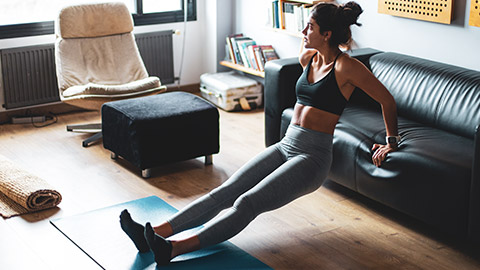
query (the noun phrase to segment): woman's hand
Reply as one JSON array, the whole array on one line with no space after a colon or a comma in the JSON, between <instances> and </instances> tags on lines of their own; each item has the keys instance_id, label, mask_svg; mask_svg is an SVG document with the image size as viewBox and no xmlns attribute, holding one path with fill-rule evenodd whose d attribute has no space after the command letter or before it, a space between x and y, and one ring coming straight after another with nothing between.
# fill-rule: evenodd
<instances>
[{"instance_id":1,"label":"woman's hand","mask_svg":"<svg viewBox=\"0 0 480 270\"><path fill-rule=\"evenodd\" d=\"M372 148L373 151L375 151L372 157L373 164L378 167L380 167L382 162L384 161L387 156L388 153L395 151L399 148L398 147L389 145L391 144L384 145L378 144L374 144Z\"/></svg>"}]
</instances>

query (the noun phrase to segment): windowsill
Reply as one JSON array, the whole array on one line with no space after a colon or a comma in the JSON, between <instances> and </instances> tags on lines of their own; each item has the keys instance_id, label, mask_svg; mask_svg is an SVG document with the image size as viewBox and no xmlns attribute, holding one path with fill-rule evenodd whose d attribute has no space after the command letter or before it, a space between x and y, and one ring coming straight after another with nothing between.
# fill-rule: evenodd
<instances>
[{"instance_id":1,"label":"windowsill","mask_svg":"<svg viewBox=\"0 0 480 270\"><path fill-rule=\"evenodd\" d=\"M53 44L55 41L55 34L49 34L47 35L43 35L11 38L0 39L0 50L3 49L32 46L47 44ZM183 26L184 22L172 22L174 23L169 23L150 25L139 26L135 26L133 32L135 34L145 33L166 30L180 30L181 34L183 31ZM198 22L199 21L188 21L187 25Z\"/></svg>"},{"instance_id":2,"label":"windowsill","mask_svg":"<svg viewBox=\"0 0 480 270\"><path fill-rule=\"evenodd\" d=\"M3 49L21 47L32 46L46 44L53 44L55 41L55 35L53 34L49 34L47 35L31 36L25 37L21 37L4 39L0 39L0 50Z\"/></svg>"}]
</instances>

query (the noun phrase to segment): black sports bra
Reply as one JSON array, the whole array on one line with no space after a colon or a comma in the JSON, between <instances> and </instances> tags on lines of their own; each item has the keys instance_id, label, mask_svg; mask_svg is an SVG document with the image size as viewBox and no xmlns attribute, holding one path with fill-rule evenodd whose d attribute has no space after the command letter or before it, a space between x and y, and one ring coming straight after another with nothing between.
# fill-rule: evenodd
<instances>
[{"instance_id":1,"label":"black sports bra","mask_svg":"<svg viewBox=\"0 0 480 270\"><path fill-rule=\"evenodd\" d=\"M309 83L308 76L313 59L315 55L311 59L304 71L296 83L296 88L297 102L302 105L311 106L337 115L341 115L347 103L347 101L341 92L338 86L335 75L335 64L337 59L343 53L339 53L335 59L332 68L326 76L320 80L314 83Z\"/></svg>"}]
</instances>

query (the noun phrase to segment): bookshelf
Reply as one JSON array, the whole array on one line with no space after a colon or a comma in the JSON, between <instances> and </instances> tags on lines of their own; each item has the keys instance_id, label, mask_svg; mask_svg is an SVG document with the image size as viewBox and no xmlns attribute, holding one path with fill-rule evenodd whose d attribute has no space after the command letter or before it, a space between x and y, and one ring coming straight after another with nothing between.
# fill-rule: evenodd
<instances>
[{"instance_id":1,"label":"bookshelf","mask_svg":"<svg viewBox=\"0 0 480 270\"><path fill-rule=\"evenodd\" d=\"M275 32L300 38L303 37L302 31L304 23L313 5L319 2L330 2L334 0L325 0L321 1L317 0L300 0L296 1L284 0L272 0L269 11L271 23L268 29ZM252 75L259 77L264 78L265 74L262 70L251 68L252 65L247 65L237 64L236 61L227 61L220 61L220 65ZM229 42L227 36L227 45L232 46Z\"/></svg>"},{"instance_id":2,"label":"bookshelf","mask_svg":"<svg viewBox=\"0 0 480 270\"><path fill-rule=\"evenodd\" d=\"M246 73L263 78L265 77L265 73L263 71L259 71L254 69L245 67L245 66L233 63L230 61L220 61L220 65L228 67L242 72Z\"/></svg>"},{"instance_id":3,"label":"bookshelf","mask_svg":"<svg viewBox=\"0 0 480 270\"><path fill-rule=\"evenodd\" d=\"M220 65L222 65L245 73L259 77L264 78L264 66L266 62L279 58L277 53L272 45L259 44L251 38L243 35L241 32L236 34L233 34L226 37L226 47L229 60L220 61Z\"/></svg>"},{"instance_id":4,"label":"bookshelf","mask_svg":"<svg viewBox=\"0 0 480 270\"><path fill-rule=\"evenodd\" d=\"M304 36L303 35L300 31L294 31L282 29L275 28L269 27L267 30L283 34L291 36L300 38Z\"/></svg>"},{"instance_id":5,"label":"bookshelf","mask_svg":"<svg viewBox=\"0 0 480 270\"><path fill-rule=\"evenodd\" d=\"M314 5L321 2L336 2L333 0L296 0L272 0L268 11L269 13L270 28L277 32L297 37L303 37L302 31L305 27L305 23Z\"/></svg>"}]
</instances>

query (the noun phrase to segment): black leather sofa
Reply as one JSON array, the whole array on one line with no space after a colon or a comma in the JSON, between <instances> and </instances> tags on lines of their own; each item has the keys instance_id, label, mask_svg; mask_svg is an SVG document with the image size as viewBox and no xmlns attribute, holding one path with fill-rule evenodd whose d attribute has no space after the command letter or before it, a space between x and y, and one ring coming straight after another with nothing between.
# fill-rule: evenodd
<instances>
[{"instance_id":1,"label":"black leather sofa","mask_svg":"<svg viewBox=\"0 0 480 270\"><path fill-rule=\"evenodd\" d=\"M328 178L363 195L432 225L440 231L476 242L480 241L480 129L480 72L410 56L389 52L382 52L371 49L358 49L348 53L364 63L392 94L397 102L399 129L402 140L399 146L400 150L390 154L379 169L371 161L373 143L385 143L385 129L380 106L362 91L356 89L339 121L334 134L333 164ZM295 83L303 70L295 57L267 62L265 69L265 141L267 146L275 143L283 137L290 120L295 102Z\"/></svg>"}]
</instances>

